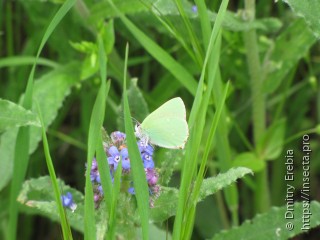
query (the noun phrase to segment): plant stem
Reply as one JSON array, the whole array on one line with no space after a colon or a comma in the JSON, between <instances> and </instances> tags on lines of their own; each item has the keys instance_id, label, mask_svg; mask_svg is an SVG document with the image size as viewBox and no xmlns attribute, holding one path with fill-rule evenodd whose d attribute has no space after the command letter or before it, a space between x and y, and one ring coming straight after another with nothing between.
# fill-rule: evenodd
<instances>
[{"instance_id":1,"label":"plant stem","mask_svg":"<svg viewBox=\"0 0 320 240\"><path fill-rule=\"evenodd\" d=\"M258 46L257 41L256 29L252 29L244 33L244 39L246 50L249 71L251 82L251 89L253 102L252 111L254 143L256 147L258 142L263 135L265 131L266 127L266 116L265 97L262 92L263 75L263 70L260 63ZM270 205L268 183L267 178L268 174L267 167L265 169L255 175L257 185L256 186L254 201L255 205L255 212L263 212L267 210ZM245 8L246 16L248 21L253 21L255 17L255 0L245 0Z\"/></svg>"}]
</instances>

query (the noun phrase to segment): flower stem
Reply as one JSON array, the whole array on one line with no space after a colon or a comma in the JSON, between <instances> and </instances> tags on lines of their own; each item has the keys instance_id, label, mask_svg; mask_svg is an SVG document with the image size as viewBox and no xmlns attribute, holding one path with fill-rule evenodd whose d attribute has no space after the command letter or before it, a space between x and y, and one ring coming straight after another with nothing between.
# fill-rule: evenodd
<instances>
[{"instance_id":1,"label":"flower stem","mask_svg":"<svg viewBox=\"0 0 320 240\"><path fill-rule=\"evenodd\" d=\"M264 76L263 71L261 67L259 56L259 51L257 41L256 29L252 29L244 33L244 39L247 57L249 73L250 75L252 99L253 99L252 112L254 143L256 147L259 140L264 133L266 128L266 114L265 97L262 92L262 85ZM270 205L268 183L267 178L268 174L267 167L265 169L255 175L257 185L256 186L254 201L255 205L255 212L263 212L267 210ZM245 0L245 10L246 16L248 21L253 21L255 17L255 0Z\"/></svg>"}]
</instances>

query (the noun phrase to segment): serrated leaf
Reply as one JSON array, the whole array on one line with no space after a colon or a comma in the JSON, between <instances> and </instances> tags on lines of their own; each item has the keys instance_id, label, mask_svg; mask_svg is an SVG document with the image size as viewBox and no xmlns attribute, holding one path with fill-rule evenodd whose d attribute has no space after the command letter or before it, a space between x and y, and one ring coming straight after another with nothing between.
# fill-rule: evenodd
<instances>
[{"instance_id":1,"label":"serrated leaf","mask_svg":"<svg viewBox=\"0 0 320 240\"><path fill-rule=\"evenodd\" d=\"M320 1L318 0L308 0L304 1L298 0L283 0L284 2L288 4L291 8L298 16L303 17L312 30L314 35L319 39L320 37L320 27L319 23L320 13Z\"/></svg>"},{"instance_id":2,"label":"serrated leaf","mask_svg":"<svg viewBox=\"0 0 320 240\"><path fill-rule=\"evenodd\" d=\"M178 189L174 188L166 187L161 187L161 192L159 197L155 202L154 207L150 209L150 219L151 219L155 222L161 222L165 220L170 217L175 215L177 207L178 197L179 192Z\"/></svg>"},{"instance_id":3,"label":"serrated leaf","mask_svg":"<svg viewBox=\"0 0 320 240\"><path fill-rule=\"evenodd\" d=\"M303 208L303 203L306 207L306 202L302 203L300 202L294 204L294 219L285 219L285 214L288 206L279 207L274 207L266 213L257 215L253 220L247 221L240 226L216 235L213 240L227 239L232 240L257 240L255 239L264 240L286 240L303 232L305 232L301 230L302 226L302 217L306 217L307 215L303 215L303 211L310 211L311 215L308 215L310 218L310 229L320 225L320 203L315 201L308 203L309 208ZM291 222L295 227L291 230L286 229L286 223Z\"/></svg>"},{"instance_id":4,"label":"serrated leaf","mask_svg":"<svg viewBox=\"0 0 320 240\"><path fill-rule=\"evenodd\" d=\"M39 79L35 81L33 97L39 102L41 111L43 114L44 122L46 126L50 125L57 115L59 109L62 105L65 98L71 91L71 87L80 81L79 72L80 67L79 63L74 62L62 67L60 67L44 75ZM18 129L10 129L0 136L0 160L1 164L0 173L0 191L4 188L11 178L13 167L14 145L17 135ZM41 129L36 127L30 127L30 145L29 152L30 154L35 151L41 138ZM35 104L32 108L35 109Z\"/></svg>"},{"instance_id":5,"label":"serrated leaf","mask_svg":"<svg viewBox=\"0 0 320 240\"><path fill-rule=\"evenodd\" d=\"M316 39L303 21L298 19L285 30L281 34L275 41L274 48L270 57L269 64L270 69L266 79L264 80L263 85L263 93L271 93L275 91L280 85L286 76L298 62L302 58L307 54L310 48L316 41Z\"/></svg>"},{"instance_id":6,"label":"serrated leaf","mask_svg":"<svg viewBox=\"0 0 320 240\"><path fill-rule=\"evenodd\" d=\"M277 158L281 154L283 146L284 140L286 121L283 119L275 123L270 127L267 130L262 137L262 138L258 143L257 147L259 155L263 157L264 160L273 160Z\"/></svg>"},{"instance_id":7,"label":"serrated leaf","mask_svg":"<svg viewBox=\"0 0 320 240\"><path fill-rule=\"evenodd\" d=\"M221 173L214 177L211 177L204 180L201 187L199 196L199 200L201 200L210 195L215 193L220 190L235 182L236 182L236 180L243 177L247 174L253 174L253 173L250 169L243 167L239 167L235 168L232 168L226 172L225 173Z\"/></svg>"},{"instance_id":8,"label":"serrated leaf","mask_svg":"<svg viewBox=\"0 0 320 240\"><path fill-rule=\"evenodd\" d=\"M233 168L225 173L221 173L215 177L213 177L203 180L200 191L198 202L206 197L215 193L225 187L233 183L238 179L249 173L254 173L250 169L242 167ZM159 197L155 202L155 206L150 211L151 216L150 216L152 220L156 222L160 222L165 220L170 217L175 215L177 207L178 201L179 192L177 188L161 187L161 193Z\"/></svg>"},{"instance_id":9,"label":"serrated leaf","mask_svg":"<svg viewBox=\"0 0 320 240\"><path fill-rule=\"evenodd\" d=\"M52 184L49 176L45 176L35 179L31 179L24 182L22 189L18 197L18 201L25 206L24 211L34 214L39 214L45 216L54 221L59 221L59 217ZM83 222L84 206L84 197L82 193L68 186L62 181L58 180L59 185L62 193L64 194L68 192L72 194L74 202L78 205L76 209L73 213L70 209L66 209L67 218L71 226L78 231L83 232L84 220Z\"/></svg>"},{"instance_id":10,"label":"serrated leaf","mask_svg":"<svg viewBox=\"0 0 320 240\"><path fill-rule=\"evenodd\" d=\"M240 166L249 168L250 169L255 172L261 171L261 170L265 168L265 161L258 159L258 157L255 153L251 152L246 152L238 154L232 163L233 166L236 167L240 167Z\"/></svg>"},{"instance_id":11,"label":"serrated leaf","mask_svg":"<svg viewBox=\"0 0 320 240\"><path fill-rule=\"evenodd\" d=\"M40 127L40 123L38 118L37 115L30 111L25 109L25 108L10 101L2 99L0 99L0 133L10 128L29 125Z\"/></svg>"}]
</instances>

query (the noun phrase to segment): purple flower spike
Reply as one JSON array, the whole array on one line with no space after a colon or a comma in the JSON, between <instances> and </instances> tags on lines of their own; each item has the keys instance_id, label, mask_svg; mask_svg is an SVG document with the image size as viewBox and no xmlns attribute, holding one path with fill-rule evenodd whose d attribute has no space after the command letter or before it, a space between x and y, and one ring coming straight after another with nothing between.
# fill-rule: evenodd
<instances>
[{"instance_id":1,"label":"purple flower spike","mask_svg":"<svg viewBox=\"0 0 320 240\"><path fill-rule=\"evenodd\" d=\"M96 204L99 200L100 201L101 198L99 194L94 194L94 201Z\"/></svg>"},{"instance_id":2,"label":"purple flower spike","mask_svg":"<svg viewBox=\"0 0 320 240\"><path fill-rule=\"evenodd\" d=\"M69 192L67 192L66 195L62 195L61 198L63 206L66 207L70 208L73 213L76 209L77 208L77 204L74 203L73 200L72 194Z\"/></svg>"},{"instance_id":3,"label":"purple flower spike","mask_svg":"<svg viewBox=\"0 0 320 240\"><path fill-rule=\"evenodd\" d=\"M156 184L158 180L158 176L157 172L153 169L147 169L146 172L146 177L149 185L152 186Z\"/></svg>"}]
</instances>

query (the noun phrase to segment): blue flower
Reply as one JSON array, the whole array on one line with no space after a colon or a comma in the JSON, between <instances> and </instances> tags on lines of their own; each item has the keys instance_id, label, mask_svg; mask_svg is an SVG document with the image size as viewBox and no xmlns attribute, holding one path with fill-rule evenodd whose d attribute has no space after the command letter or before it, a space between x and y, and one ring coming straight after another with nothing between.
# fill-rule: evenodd
<instances>
[{"instance_id":1,"label":"blue flower","mask_svg":"<svg viewBox=\"0 0 320 240\"><path fill-rule=\"evenodd\" d=\"M78 205L74 203L73 200L72 194L69 192L67 192L66 195L62 195L61 198L62 203L64 207L67 207L71 209L73 213L76 210L77 206Z\"/></svg>"},{"instance_id":2,"label":"blue flower","mask_svg":"<svg viewBox=\"0 0 320 240\"><path fill-rule=\"evenodd\" d=\"M144 163L144 168L150 169L148 168L153 169L154 167L154 163L152 157L152 156L147 153L143 153L142 155L143 165Z\"/></svg>"},{"instance_id":3,"label":"blue flower","mask_svg":"<svg viewBox=\"0 0 320 240\"><path fill-rule=\"evenodd\" d=\"M130 161L127 148L123 148L120 153L122 157L122 168L125 170L129 170L130 168Z\"/></svg>"},{"instance_id":4,"label":"blue flower","mask_svg":"<svg viewBox=\"0 0 320 240\"><path fill-rule=\"evenodd\" d=\"M195 13L197 13L198 10L196 5L193 5L192 7L192 11Z\"/></svg>"},{"instance_id":5,"label":"blue flower","mask_svg":"<svg viewBox=\"0 0 320 240\"><path fill-rule=\"evenodd\" d=\"M135 192L134 187L130 187L128 190L129 193L133 195L135 195Z\"/></svg>"},{"instance_id":6,"label":"blue flower","mask_svg":"<svg viewBox=\"0 0 320 240\"><path fill-rule=\"evenodd\" d=\"M139 141L138 142L138 146L140 153L146 152L150 155L153 155L154 150L152 146L148 144L144 143L146 142L141 140Z\"/></svg>"},{"instance_id":7,"label":"blue flower","mask_svg":"<svg viewBox=\"0 0 320 240\"><path fill-rule=\"evenodd\" d=\"M114 166L114 169L116 169L119 162L121 158L120 156L120 152L118 150L115 146L111 146L108 151L108 152L110 156L109 158L108 156L108 162L109 164Z\"/></svg>"},{"instance_id":8,"label":"blue flower","mask_svg":"<svg viewBox=\"0 0 320 240\"><path fill-rule=\"evenodd\" d=\"M130 169L130 162L128 157L128 152L127 148L123 148L119 153L119 151L116 146L111 146L108 151L110 157L108 157L108 162L109 164L114 166L114 169L116 169L121 158L122 158L123 161L122 166L127 170L129 167Z\"/></svg>"},{"instance_id":9,"label":"blue flower","mask_svg":"<svg viewBox=\"0 0 320 240\"><path fill-rule=\"evenodd\" d=\"M101 185L100 184L97 188L100 194L103 195L104 194L103 189Z\"/></svg>"}]
</instances>

